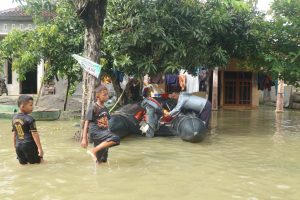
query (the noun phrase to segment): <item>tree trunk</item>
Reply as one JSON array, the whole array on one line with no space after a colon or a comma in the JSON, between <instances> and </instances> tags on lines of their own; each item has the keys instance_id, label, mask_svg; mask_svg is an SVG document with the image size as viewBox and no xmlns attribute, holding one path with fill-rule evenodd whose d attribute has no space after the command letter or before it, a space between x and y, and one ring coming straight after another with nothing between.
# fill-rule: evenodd
<instances>
[{"instance_id":1,"label":"tree trunk","mask_svg":"<svg viewBox=\"0 0 300 200\"><path fill-rule=\"evenodd\" d=\"M69 91L70 87L70 80L68 77L67 82L67 87L65 99L64 104L64 111L66 111L67 104Z\"/></svg>"},{"instance_id":2,"label":"tree trunk","mask_svg":"<svg viewBox=\"0 0 300 200\"><path fill-rule=\"evenodd\" d=\"M84 56L93 61L99 64L100 58L100 47L101 33L104 20L106 12L107 0L96 0L92 1L82 0L75 0L74 3L76 7L77 11L76 12L80 19L82 19L85 25L84 53ZM88 72L83 71L83 83L82 87L83 91L82 100L81 125L81 128L83 128L84 121L88 105L93 102L95 98L94 89L97 84L98 80L94 77L87 73Z\"/></svg>"},{"instance_id":3,"label":"tree trunk","mask_svg":"<svg viewBox=\"0 0 300 200\"><path fill-rule=\"evenodd\" d=\"M124 105L128 104L129 103L129 99L132 99L132 94L130 89L133 83L133 80L131 79L129 79L127 84L126 85L123 97L123 101Z\"/></svg>"},{"instance_id":4,"label":"tree trunk","mask_svg":"<svg viewBox=\"0 0 300 200\"><path fill-rule=\"evenodd\" d=\"M45 69L44 74L43 74L41 83L38 94L35 104L35 106L37 106L39 99L41 95L44 84L47 71L47 69ZM47 60L46 66L47 65L49 64ZM43 64L45 64L44 62ZM45 67L44 65L43 67Z\"/></svg>"}]
</instances>

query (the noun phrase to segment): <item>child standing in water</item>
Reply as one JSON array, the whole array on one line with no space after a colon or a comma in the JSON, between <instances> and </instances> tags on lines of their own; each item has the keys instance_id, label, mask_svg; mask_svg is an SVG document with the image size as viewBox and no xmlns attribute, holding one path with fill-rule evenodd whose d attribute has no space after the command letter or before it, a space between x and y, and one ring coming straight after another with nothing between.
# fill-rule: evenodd
<instances>
[{"instance_id":1,"label":"child standing in water","mask_svg":"<svg viewBox=\"0 0 300 200\"><path fill-rule=\"evenodd\" d=\"M35 121L33 117L29 115L33 110L33 97L25 95L21 95L18 100L19 113L13 117L12 124L12 128L14 145L19 163L23 165L29 163L31 164L40 163L43 156L43 151L39 135L36 128Z\"/></svg>"},{"instance_id":2,"label":"child standing in water","mask_svg":"<svg viewBox=\"0 0 300 200\"><path fill-rule=\"evenodd\" d=\"M108 89L104 86L101 85L95 89L96 95L96 102L89 106L87 113L83 131L83 137L81 143L81 147L87 148L88 144L88 139L87 134L89 131L89 135L94 144L94 148L86 152L90 154L93 160L98 163L105 162L107 161L108 153L108 148L113 146L120 145L120 137L115 135L110 132L109 127L108 121L110 117L108 109L106 108L104 104L108 99Z\"/></svg>"}]
</instances>

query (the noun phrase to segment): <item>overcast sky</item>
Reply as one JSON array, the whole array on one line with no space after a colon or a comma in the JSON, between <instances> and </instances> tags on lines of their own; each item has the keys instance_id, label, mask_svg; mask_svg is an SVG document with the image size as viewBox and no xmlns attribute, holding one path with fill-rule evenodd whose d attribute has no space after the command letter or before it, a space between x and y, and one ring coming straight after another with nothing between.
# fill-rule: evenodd
<instances>
[{"instance_id":1,"label":"overcast sky","mask_svg":"<svg viewBox=\"0 0 300 200\"><path fill-rule=\"evenodd\" d=\"M16 7L18 4L14 3L12 3L12 0L0 0L0 10L4 10L10 8Z\"/></svg>"}]
</instances>

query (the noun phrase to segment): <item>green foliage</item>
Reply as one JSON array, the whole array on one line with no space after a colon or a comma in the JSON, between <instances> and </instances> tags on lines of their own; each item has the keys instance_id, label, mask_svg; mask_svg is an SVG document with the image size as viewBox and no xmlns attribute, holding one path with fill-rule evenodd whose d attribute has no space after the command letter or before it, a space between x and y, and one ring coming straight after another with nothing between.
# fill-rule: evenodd
<instances>
[{"instance_id":1,"label":"green foliage","mask_svg":"<svg viewBox=\"0 0 300 200\"><path fill-rule=\"evenodd\" d=\"M294 84L300 81L300 32L299 34L300 26L300 1L296 0L275 0L272 5L272 9L274 17L273 21L271 22L272 28L269 42L271 50L267 54L274 71L281 75L283 79L292 84Z\"/></svg>"},{"instance_id":2,"label":"green foliage","mask_svg":"<svg viewBox=\"0 0 300 200\"><path fill-rule=\"evenodd\" d=\"M116 68L129 74L140 75L147 73L151 74L155 74L159 72L171 72L182 68L190 70L196 67L202 65L212 68L225 66L228 62L229 58L234 57L244 59L248 57L255 49L258 42L252 32L252 27L256 22L256 16L253 11L252 7L242 1L229 0L225 1L215 0L210 0L204 3L197 0L184 0L180 1L168 0L145 1L139 0L126 1L120 0L110 0L108 6L107 15L104 26L104 39L103 43L109 67Z\"/></svg>"},{"instance_id":3,"label":"green foliage","mask_svg":"<svg viewBox=\"0 0 300 200\"><path fill-rule=\"evenodd\" d=\"M225 67L230 58L240 59L248 69L270 73L276 78L280 75L287 82L293 84L300 80L300 69L299 65L300 53L300 43L299 29L300 23L300 0L274 0L272 7L272 21L266 21L263 14L255 11L257 0L209 0L205 1L193 0L133 0L129 1L119 0L109 0L101 44L102 52L100 63L104 65L104 70L118 69L128 74L139 76L147 73L154 74L161 72L172 72L182 68L190 70L197 66L205 66L210 68L219 67ZM54 6L51 0L40 1L36 0L26 0L28 7L28 11L32 14L39 25L34 31L22 32L12 32L1 44L0 53L1 57L14 56L14 67L22 74L42 58L50 63L50 77L59 74L72 74L76 76L80 74L80 69L69 54L83 52L83 28L76 16L75 10L72 6L73 1L65 0L58 1ZM56 13L55 18L47 21L40 17L42 9L47 9Z\"/></svg>"},{"instance_id":4,"label":"green foliage","mask_svg":"<svg viewBox=\"0 0 300 200\"><path fill-rule=\"evenodd\" d=\"M255 67L262 68L266 72L272 74L274 78L280 78L284 79L286 83L295 85L299 85L300 75L300 36L299 32L300 28L300 1L296 0L275 0L271 6L272 10L272 20L263 22L260 27L258 27L256 34L260 42L260 47L256 57L256 63Z\"/></svg>"},{"instance_id":5,"label":"green foliage","mask_svg":"<svg viewBox=\"0 0 300 200\"><path fill-rule=\"evenodd\" d=\"M41 20L41 17L35 17L36 28L32 30L22 31L15 30L9 33L0 44L0 58L13 58L13 68L20 74L20 79L24 79L24 75L26 72L36 68L37 64L42 60L46 61L46 68L47 74L46 80L51 79L55 76L67 77L71 82L72 85L82 78L81 74L81 70L76 61L70 56L74 53L81 53L83 49L83 27L77 18L73 8L67 1L60 1L55 5L50 4L50 1L41 2L41 1L28 0L26 8L30 15L35 16L43 16L40 14L46 10L53 13L55 17L47 20Z\"/></svg>"}]
</instances>

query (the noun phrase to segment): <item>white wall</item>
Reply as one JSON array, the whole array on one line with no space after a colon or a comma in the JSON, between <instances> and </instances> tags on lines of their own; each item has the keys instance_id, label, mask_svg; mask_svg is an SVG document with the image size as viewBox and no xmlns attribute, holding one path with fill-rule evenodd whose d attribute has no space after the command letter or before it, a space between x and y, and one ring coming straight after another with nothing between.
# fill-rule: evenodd
<instances>
[{"instance_id":1,"label":"white wall","mask_svg":"<svg viewBox=\"0 0 300 200\"><path fill-rule=\"evenodd\" d=\"M260 91L260 101L261 103L270 101L271 102L276 103L277 99L276 91L275 86L272 86L271 89L271 91L268 91L268 89L263 90L265 91ZM285 85L284 88L284 107L288 107L289 105L289 104L291 93L292 86L288 85Z\"/></svg>"},{"instance_id":2,"label":"white wall","mask_svg":"<svg viewBox=\"0 0 300 200\"><path fill-rule=\"evenodd\" d=\"M6 34L13 30L14 29L20 29L22 30L33 29L35 26L32 21L19 21L1 20L0 23L0 33L5 34Z\"/></svg>"},{"instance_id":3,"label":"white wall","mask_svg":"<svg viewBox=\"0 0 300 200\"><path fill-rule=\"evenodd\" d=\"M7 77L6 79L6 83L8 91L8 95L19 95L20 91L20 87L18 79L18 75L14 70L12 73L12 84L7 84Z\"/></svg>"},{"instance_id":4,"label":"white wall","mask_svg":"<svg viewBox=\"0 0 300 200\"><path fill-rule=\"evenodd\" d=\"M55 83L56 95L64 97L66 93L67 87L67 80L68 79L59 77L59 81L56 81L55 79ZM77 84L76 90L73 95L74 96L81 96L82 94L82 82L81 82Z\"/></svg>"}]
</instances>

